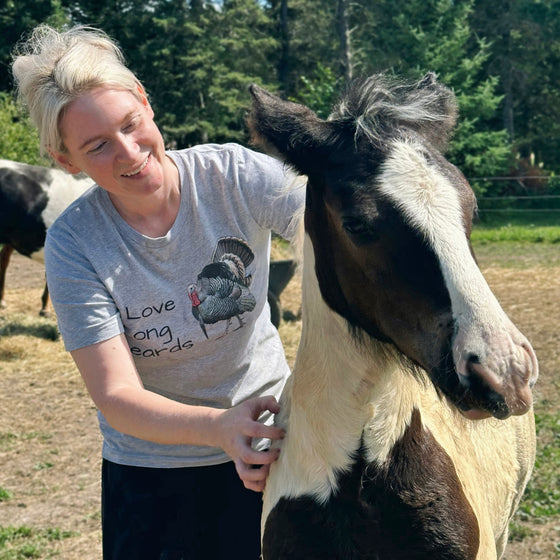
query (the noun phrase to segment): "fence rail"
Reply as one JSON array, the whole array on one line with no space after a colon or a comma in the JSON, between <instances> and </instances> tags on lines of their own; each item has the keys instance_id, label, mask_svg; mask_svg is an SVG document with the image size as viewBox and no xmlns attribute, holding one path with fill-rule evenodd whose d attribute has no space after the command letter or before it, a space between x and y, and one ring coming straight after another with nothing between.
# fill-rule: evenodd
<instances>
[{"instance_id":1,"label":"fence rail","mask_svg":"<svg viewBox=\"0 0 560 560\"><path fill-rule=\"evenodd\" d=\"M530 213L545 213L547 212L556 213L560 211L560 195L537 195L533 196L527 195L508 195L504 196L482 196L477 198L479 213L484 212Z\"/></svg>"}]
</instances>

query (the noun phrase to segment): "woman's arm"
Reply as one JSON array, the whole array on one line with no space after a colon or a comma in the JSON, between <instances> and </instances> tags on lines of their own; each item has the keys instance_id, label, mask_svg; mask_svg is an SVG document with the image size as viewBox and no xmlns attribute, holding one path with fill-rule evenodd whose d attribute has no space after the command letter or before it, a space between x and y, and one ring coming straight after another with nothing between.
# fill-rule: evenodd
<instances>
[{"instance_id":1,"label":"woman's arm","mask_svg":"<svg viewBox=\"0 0 560 560\"><path fill-rule=\"evenodd\" d=\"M239 475L247 488L258 491L263 491L270 464L278 458L278 449L259 452L251 448L251 438L281 439L285 434L281 428L265 425L257 420L261 413L266 410L276 414L280 410L274 397L261 397L250 399L230 409L225 410L183 404L144 389L123 334L71 352L92 399L110 425L118 431L142 439L163 444L183 444L217 446L223 449L234 461ZM263 465L259 470L253 465Z\"/></svg>"}]
</instances>

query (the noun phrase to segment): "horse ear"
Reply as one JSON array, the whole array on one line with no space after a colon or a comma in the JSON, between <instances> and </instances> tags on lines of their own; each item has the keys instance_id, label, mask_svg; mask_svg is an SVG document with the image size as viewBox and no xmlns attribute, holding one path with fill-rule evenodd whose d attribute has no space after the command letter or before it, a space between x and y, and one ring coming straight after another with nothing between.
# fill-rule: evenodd
<instances>
[{"instance_id":1,"label":"horse ear","mask_svg":"<svg viewBox=\"0 0 560 560\"><path fill-rule=\"evenodd\" d=\"M309 175L322 161L324 165L324 148L331 133L331 127L327 122L321 119L310 109L302 105L284 100L252 83L249 89L253 99L252 106L247 118L247 124L251 134L253 143L263 148L269 153L273 153L293 166L299 173Z\"/></svg>"}]
</instances>

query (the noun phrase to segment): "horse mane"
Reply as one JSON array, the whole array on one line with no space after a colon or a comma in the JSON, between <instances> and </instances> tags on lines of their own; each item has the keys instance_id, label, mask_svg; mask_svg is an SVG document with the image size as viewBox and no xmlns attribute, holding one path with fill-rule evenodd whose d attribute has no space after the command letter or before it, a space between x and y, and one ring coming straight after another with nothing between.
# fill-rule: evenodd
<instances>
[{"instance_id":1,"label":"horse mane","mask_svg":"<svg viewBox=\"0 0 560 560\"><path fill-rule=\"evenodd\" d=\"M374 144L380 146L387 142L387 138L402 133L403 129L414 132L424 137L441 152L446 150L451 132L455 125L457 117L457 105L455 96L451 90L437 82L435 74L429 73L418 83L405 82L384 74L376 74L364 80L359 80L350 85L348 90L335 107L330 117L329 121L345 130L353 130L355 142L364 137Z\"/></svg>"}]
</instances>

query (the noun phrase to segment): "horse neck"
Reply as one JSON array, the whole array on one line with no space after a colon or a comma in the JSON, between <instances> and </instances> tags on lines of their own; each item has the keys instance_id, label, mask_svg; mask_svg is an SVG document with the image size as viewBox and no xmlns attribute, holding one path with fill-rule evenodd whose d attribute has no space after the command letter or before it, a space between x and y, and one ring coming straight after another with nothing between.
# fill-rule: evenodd
<instances>
[{"instance_id":1,"label":"horse neck","mask_svg":"<svg viewBox=\"0 0 560 560\"><path fill-rule=\"evenodd\" d=\"M290 461L293 469L299 471L295 478L313 485L313 479L321 480L322 487L314 492L329 494L336 482L337 473L349 467L354 453L359 448L364 435L375 440L379 429L374 426L384 425L386 441L394 441L402 434L410 417L413 405L414 387L418 388L418 382L402 369L399 361L379 343L368 340L367 345L361 344L351 334L346 321L327 306L321 296L315 272L314 254L310 240L306 238L304 245L304 255L302 297L302 333L293 374L288 383L281 416L289 434L297 434L297 440L288 437L282 452L286 461Z\"/></svg>"}]
</instances>

